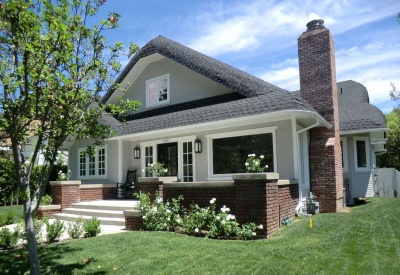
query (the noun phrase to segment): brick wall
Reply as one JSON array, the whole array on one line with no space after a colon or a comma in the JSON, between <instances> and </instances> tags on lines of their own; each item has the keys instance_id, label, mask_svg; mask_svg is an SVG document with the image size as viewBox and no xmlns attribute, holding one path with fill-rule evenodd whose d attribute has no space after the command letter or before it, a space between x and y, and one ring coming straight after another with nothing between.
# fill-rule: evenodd
<instances>
[{"instance_id":1,"label":"brick wall","mask_svg":"<svg viewBox=\"0 0 400 275\"><path fill-rule=\"evenodd\" d=\"M47 206L39 206L39 207L36 213L36 218L40 220L44 218L44 217L48 218L52 218L54 214L61 213L61 205L49 205Z\"/></svg>"},{"instance_id":2,"label":"brick wall","mask_svg":"<svg viewBox=\"0 0 400 275\"><path fill-rule=\"evenodd\" d=\"M197 204L201 207L206 207L210 206L210 201L212 198L216 198L216 207L219 208L223 207L225 205L230 208L231 212L235 213L235 200L233 182L232 182L231 186L226 186L216 187L210 186L214 183L207 183L206 186L202 184L190 184L186 183L178 184L163 184L163 197L164 201L179 197L179 195L183 195L184 199L181 204L186 208L190 208L190 205ZM191 185L186 188L184 185ZM219 186L216 182L215 186Z\"/></svg>"},{"instance_id":3,"label":"brick wall","mask_svg":"<svg viewBox=\"0 0 400 275\"><path fill-rule=\"evenodd\" d=\"M102 185L98 186L91 184L87 184L85 185L81 185L80 192L80 201L102 200L107 199L112 199L116 197L116 189L115 185L110 186Z\"/></svg>"},{"instance_id":4,"label":"brick wall","mask_svg":"<svg viewBox=\"0 0 400 275\"><path fill-rule=\"evenodd\" d=\"M290 217L288 218L294 217L295 213L294 210L297 206L299 202L299 189L297 184L290 184L286 185L279 185L278 188L278 192L279 210L280 222L282 222L282 220L285 216Z\"/></svg>"},{"instance_id":5,"label":"brick wall","mask_svg":"<svg viewBox=\"0 0 400 275\"><path fill-rule=\"evenodd\" d=\"M334 44L330 31L324 27L322 20L314 20L307 24L307 31L302 34L298 40L299 65L300 75L300 94L311 106L323 116L325 120L333 126L331 129L323 127L315 128L310 130L310 146L309 150L310 158L310 172L311 190L320 203L320 212L334 212L342 209L343 191L343 179L339 128L338 105Z\"/></svg>"},{"instance_id":6,"label":"brick wall","mask_svg":"<svg viewBox=\"0 0 400 275\"><path fill-rule=\"evenodd\" d=\"M141 230L143 225L142 220L142 218L140 214L140 211L136 210L126 210L124 211L125 221L125 226L127 230Z\"/></svg>"},{"instance_id":7,"label":"brick wall","mask_svg":"<svg viewBox=\"0 0 400 275\"><path fill-rule=\"evenodd\" d=\"M141 193L150 194L150 201L154 201L156 197L156 193L158 192L162 198L163 190L163 183L161 180L160 182L158 177L142 177L144 178L139 178L138 183L139 181L139 188Z\"/></svg>"}]
</instances>

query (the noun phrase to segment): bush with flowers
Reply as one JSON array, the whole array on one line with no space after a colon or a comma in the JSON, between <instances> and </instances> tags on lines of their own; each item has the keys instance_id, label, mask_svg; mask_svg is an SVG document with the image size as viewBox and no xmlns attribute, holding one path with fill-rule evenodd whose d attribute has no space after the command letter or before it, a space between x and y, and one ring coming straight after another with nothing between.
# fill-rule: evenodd
<instances>
[{"instance_id":1,"label":"bush with flowers","mask_svg":"<svg viewBox=\"0 0 400 275\"><path fill-rule=\"evenodd\" d=\"M261 167L261 162L264 158L264 155L260 155L260 156L258 159L255 154L249 154L245 164L246 168L246 171L249 173L258 173L266 171L268 169L268 165L262 166Z\"/></svg>"},{"instance_id":2,"label":"bush with flowers","mask_svg":"<svg viewBox=\"0 0 400 275\"><path fill-rule=\"evenodd\" d=\"M143 227L145 230L158 231L171 231L196 236L202 236L210 238L235 239L244 239L242 240L253 239L256 235L256 229L263 229L262 225L258 225L251 223L241 225L236 221L236 217L230 213L230 209L224 205L223 207L218 210L216 208L216 198L210 199L210 206L203 208L196 205L191 205L190 209L186 209L179 204L184 199L181 195L177 199L173 198L171 202L167 201L164 203L158 195L155 201L151 204L149 195L143 193L138 196L140 200L140 206L142 214Z\"/></svg>"},{"instance_id":3,"label":"bush with flowers","mask_svg":"<svg viewBox=\"0 0 400 275\"><path fill-rule=\"evenodd\" d=\"M164 175L168 172L168 169L164 168L164 164L163 163L155 162L156 163L148 164L148 165L145 170L149 172L150 176L154 177L158 177Z\"/></svg>"},{"instance_id":4,"label":"bush with flowers","mask_svg":"<svg viewBox=\"0 0 400 275\"><path fill-rule=\"evenodd\" d=\"M64 173L61 169L58 173L58 175L57 180L60 181L68 181L70 179L71 175L71 170L68 170L68 172Z\"/></svg>"}]
</instances>

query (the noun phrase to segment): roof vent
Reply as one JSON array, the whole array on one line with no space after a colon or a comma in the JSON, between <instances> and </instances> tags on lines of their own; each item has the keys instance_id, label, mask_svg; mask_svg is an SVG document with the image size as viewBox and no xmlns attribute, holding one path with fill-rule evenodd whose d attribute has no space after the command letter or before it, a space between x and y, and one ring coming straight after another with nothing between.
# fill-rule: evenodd
<instances>
[{"instance_id":1,"label":"roof vent","mask_svg":"<svg viewBox=\"0 0 400 275\"><path fill-rule=\"evenodd\" d=\"M320 19L316 19L318 20L313 20L308 23L307 22L306 28L307 26L307 31L311 31L317 29L324 28L324 20Z\"/></svg>"}]
</instances>

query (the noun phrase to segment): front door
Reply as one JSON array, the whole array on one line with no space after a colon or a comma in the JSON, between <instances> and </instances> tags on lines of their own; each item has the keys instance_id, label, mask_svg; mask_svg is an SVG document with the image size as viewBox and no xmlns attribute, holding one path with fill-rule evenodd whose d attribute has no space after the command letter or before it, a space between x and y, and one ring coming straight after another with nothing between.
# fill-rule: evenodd
<instances>
[{"instance_id":1,"label":"front door","mask_svg":"<svg viewBox=\"0 0 400 275\"><path fill-rule=\"evenodd\" d=\"M178 145L177 141L172 143L168 143L158 144L157 147L157 155L158 161L159 163L163 163L165 168L168 169L167 174L166 172L165 176L178 176Z\"/></svg>"}]
</instances>

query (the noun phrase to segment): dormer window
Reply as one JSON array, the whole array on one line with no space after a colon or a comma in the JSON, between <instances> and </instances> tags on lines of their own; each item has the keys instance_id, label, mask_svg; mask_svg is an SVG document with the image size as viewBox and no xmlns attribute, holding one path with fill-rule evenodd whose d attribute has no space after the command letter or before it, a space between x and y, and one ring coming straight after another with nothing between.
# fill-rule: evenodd
<instances>
[{"instance_id":1,"label":"dormer window","mask_svg":"<svg viewBox=\"0 0 400 275\"><path fill-rule=\"evenodd\" d=\"M162 76L151 79L146 81L146 107L152 107L160 105L169 104L170 102L170 87L169 80L170 76L171 75L167 74Z\"/></svg>"}]
</instances>

